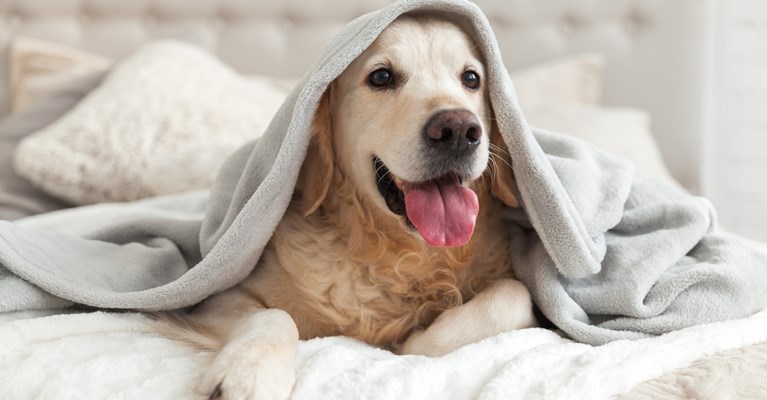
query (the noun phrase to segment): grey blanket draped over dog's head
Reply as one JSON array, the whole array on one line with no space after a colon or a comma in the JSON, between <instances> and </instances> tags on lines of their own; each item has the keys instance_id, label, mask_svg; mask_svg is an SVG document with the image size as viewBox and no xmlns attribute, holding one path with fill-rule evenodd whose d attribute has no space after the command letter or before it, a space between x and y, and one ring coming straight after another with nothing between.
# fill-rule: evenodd
<instances>
[{"instance_id":1,"label":"grey blanket draped over dog's head","mask_svg":"<svg viewBox=\"0 0 767 400\"><path fill-rule=\"evenodd\" d=\"M93 206L40 217L17 224L0 221L0 311L61 307L77 303L96 307L147 310L172 309L191 305L240 281L252 270L290 201L309 141L311 122L325 88L399 15L413 11L440 13L464 26L487 61L487 82L498 127L508 147L521 197L522 210L509 210L501 216L509 221L515 275L526 284L544 314L575 340L595 344L658 334L700 323L746 316L764 307L767 290L767 256L739 240L713 232L714 214L708 202L653 182L632 182L632 168L627 163L568 136L532 130L526 123L488 21L476 5L463 1L416 0L399 2L350 22L337 36L280 109L262 138L239 149L224 165L206 203L204 194L191 194L124 205Z\"/></svg>"}]
</instances>

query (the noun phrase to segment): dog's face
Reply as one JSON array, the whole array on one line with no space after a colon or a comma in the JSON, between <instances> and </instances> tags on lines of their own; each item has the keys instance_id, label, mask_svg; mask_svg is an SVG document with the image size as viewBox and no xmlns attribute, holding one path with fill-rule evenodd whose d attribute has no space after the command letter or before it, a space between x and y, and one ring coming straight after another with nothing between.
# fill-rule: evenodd
<instances>
[{"instance_id":1,"label":"dog's face","mask_svg":"<svg viewBox=\"0 0 767 400\"><path fill-rule=\"evenodd\" d=\"M335 101L333 111L337 148L340 156L350 156L351 160L343 160L346 165L360 165L377 157L396 179L408 182L423 182L453 174L466 181L478 178L484 170L488 159L487 121L490 114L484 83L484 66L466 34L454 25L440 20L400 18L387 28L380 36L337 80L337 93L331 93ZM360 170L359 179L369 185L375 184L374 169Z\"/></svg>"},{"instance_id":2,"label":"dog's face","mask_svg":"<svg viewBox=\"0 0 767 400\"><path fill-rule=\"evenodd\" d=\"M326 107L319 112L331 116L325 123L331 137L316 139L321 146L330 146L331 150L318 150L333 155L336 165L346 177L353 180L359 194L391 217L401 219L404 228L422 236L432 246L459 246L470 240L478 212L479 203L476 194L469 186L483 175L488 165L491 123L491 112L487 94L484 64L467 34L452 23L432 18L399 17L330 85ZM325 188L322 197L331 189Z\"/></svg>"}]
</instances>

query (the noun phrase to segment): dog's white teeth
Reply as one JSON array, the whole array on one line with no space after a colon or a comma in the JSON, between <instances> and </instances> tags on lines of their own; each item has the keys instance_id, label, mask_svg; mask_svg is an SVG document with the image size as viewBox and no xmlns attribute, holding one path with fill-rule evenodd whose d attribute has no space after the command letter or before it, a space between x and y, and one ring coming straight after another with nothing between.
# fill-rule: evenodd
<instances>
[{"instance_id":1,"label":"dog's white teeth","mask_svg":"<svg viewBox=\"0 0 767 400\"><path fill-rule=\"evenodd\" d=\"M401 190L402 190L404 182L403 180L395 176L394 175L393 180L394 182L397 187Z\"/></svg>"}]
</instances>

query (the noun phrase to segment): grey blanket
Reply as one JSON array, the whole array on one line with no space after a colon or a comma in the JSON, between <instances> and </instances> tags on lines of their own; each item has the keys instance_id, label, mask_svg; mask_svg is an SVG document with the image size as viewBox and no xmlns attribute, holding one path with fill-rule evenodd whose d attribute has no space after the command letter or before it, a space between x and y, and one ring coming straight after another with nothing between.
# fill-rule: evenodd
<instances>
[{"instance_id":1,"label":"grey blanket","mask_svg":"<svg viewBox=\"0 0 767 400\"><path fill-rule=\"evenodd\" d=\"M498 125L511 154L522 201L521 209L509 209L500 217L509 220L515 273L529 288L544 314L575 340L592 344L645 337L707 322L747 316L765 307L767 288L767 256L737 240L714 232L714 212L708 202L651 182L632 182L632 167L625 162L565 135L534 131L526 124L488 21L475 5L462 1L419 0L399 2L349 23L338 35L280 109L262 138L241 148L225 163L209 196L197 193L120 205L101 205L43 215L16 223L0 222L0 311L60 307L75 303L104 308L159 310L189 306L242 280L254 267L286 209L307 150L310 124L324 89L400 14L415 10L443 13L468 28L487 61L487 82Z\"/></svg>"}]
</instances>

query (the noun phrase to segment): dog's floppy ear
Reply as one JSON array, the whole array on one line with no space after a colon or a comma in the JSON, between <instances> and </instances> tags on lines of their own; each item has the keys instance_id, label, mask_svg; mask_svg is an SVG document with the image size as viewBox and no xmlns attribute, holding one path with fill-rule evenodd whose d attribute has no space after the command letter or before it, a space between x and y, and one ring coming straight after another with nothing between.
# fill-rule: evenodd
<instances>
[{"instance_id":1,"label":"dog's floppy ear","mask_svg":"<svg viewBox=\"0 0 767 400\"><path fill-rule=\"evenodd\" d=\"M311 140L303 166L299 177L298 188L302 196L303 215L308 216L317 210L326 197L333 179L334 169L334 158L331 127L330 87L321 99L312 124Z\"/></svg>"},{"instance_id":2,"label":"dog's floppy ear","mask_svg":"<svg viewBox=\"0 0 767 400\"><path fill-rule=\"evenodd\" d=\"M500 132L494 122L490 136L491 149L490 150L494 161L492 164L493 171L492 172L491 191L492 195L500 200L506 205L510 207L518 207L518 201L515 194L516 186L511 165L511 159L506 145Z\"/></svg>"}]
</instances>

